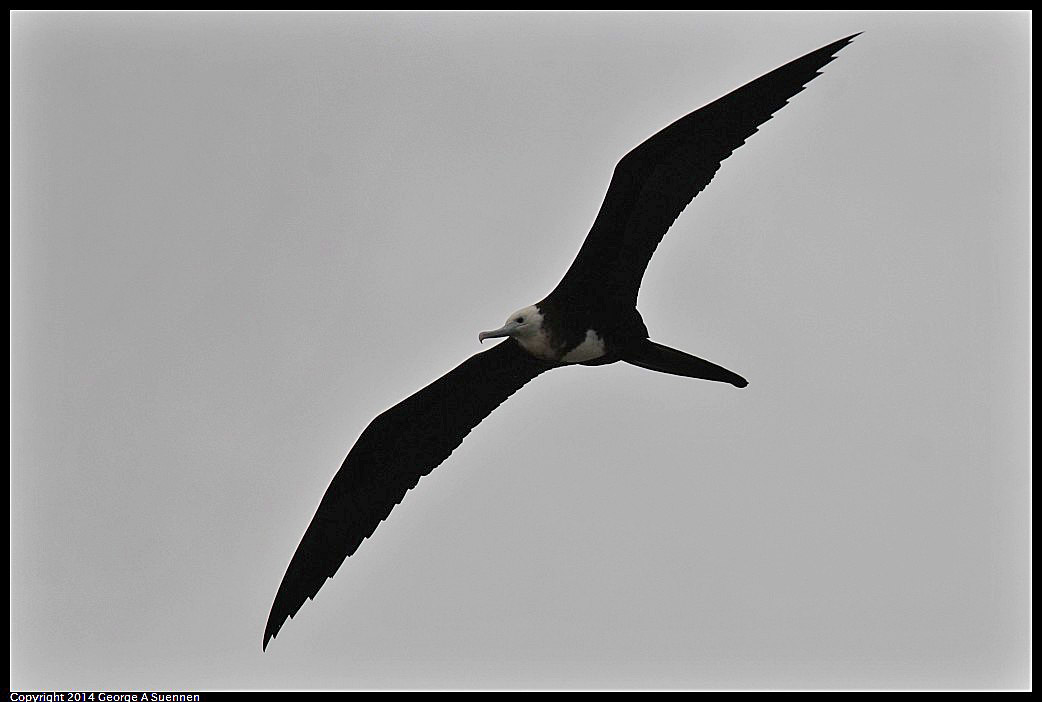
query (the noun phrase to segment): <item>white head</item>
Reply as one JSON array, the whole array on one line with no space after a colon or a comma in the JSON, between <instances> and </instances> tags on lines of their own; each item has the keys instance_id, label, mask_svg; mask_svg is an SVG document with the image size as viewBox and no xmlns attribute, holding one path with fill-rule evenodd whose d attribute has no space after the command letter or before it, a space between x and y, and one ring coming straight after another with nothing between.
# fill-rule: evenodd
<instances>
[{"instance_id":1,"label":"white head","mask_svg":"<svg viewBox=\"0 0 1042 702\"><path fill-rule=\"evenodd\" d=\"M510 336L526 346L525 342L542 335L542 325L543 317L536 305L531 305L515 312L509 317L504 326L498 329L490 331L484 331L479 334L479 342L483 342L485 339Z\"/></svg>"}]
</instances>

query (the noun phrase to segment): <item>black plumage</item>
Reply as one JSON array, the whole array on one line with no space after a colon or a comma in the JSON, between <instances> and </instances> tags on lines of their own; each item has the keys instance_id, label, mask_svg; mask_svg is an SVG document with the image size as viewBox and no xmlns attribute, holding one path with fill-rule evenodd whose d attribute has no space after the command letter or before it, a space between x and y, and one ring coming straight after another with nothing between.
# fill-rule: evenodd
<instances>
[{"instance_id":1,"label":"black plumage","mask_svg":"<svg viewBox=\"0 0 1042 702\"><path fill-rule=\"evenodd\" d=\"M626 154L617 164L602 206L579 253L550 297L564 298L574 305L589 296L610 297L612 304L635 306L640 283L648 264L662 237L692 199L708 185L723 161L819 73L819 69L831 61L836 53L853 40L857 33L816 50L766 74L672 123Z\"/></svg>"},{"instance_id":2,"label":"black plumage","mask_svg":"<svg viewBox=\"0 0 1042 702\"><path fill-rule=\"evenodd\" d=\"M475 426L524 384L555 365L531 357L510 339L474 356L429 385L376 417L362 433L327 489L315 515L291 561L275 599L264 638L264 647L286 618L294 615L307 598L313 598L322 585L374 530L419 479L445 460Z\"/></svg>"},{"instance_id":3,"label":"black plumage","mask_svg":"<svg viewBox=\"0 0 1042 702\"><path fill-rule=\"evenodd\" d=\"M374 419L358 438L326 492L289 565L273 603L264 634L264 648L280 629L380 524L418 481L445 460L473 428L523 385L545 371L571 362L596 365L622 360L652 370L746 386L744 378L710 362L652 342L635 305L642 277L660 240L689 202L708 184L724 160L816 75L856 34L816 50L769 73L669 125L625 155L617 165L603 203L590 232L564 277L548 297L509 320L504 328L481 335L513 337L475 356ZM527 314L542 320L534 332L518 322Z\"/></svg>"}]
</instances>

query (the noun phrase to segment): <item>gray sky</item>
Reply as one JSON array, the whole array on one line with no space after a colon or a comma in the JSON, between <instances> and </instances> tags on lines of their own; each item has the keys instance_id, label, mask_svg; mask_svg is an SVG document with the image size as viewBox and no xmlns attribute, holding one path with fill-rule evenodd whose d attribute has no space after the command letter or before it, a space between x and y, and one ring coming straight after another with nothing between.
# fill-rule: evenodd
<instances>
[{"instance_id":1,"label":"gray sky","mask_svg":"<svg viewBox=\"0 0 1042 702\"><path fill-rule=\"evenodd\" d=\"M1029 684L1030 230L1030 16L1022 13L642 14L20 14L12 15L11 449L11 684L14 689L545 687L1025 687ZM728 161L667 235L646 275L638 304L654 339L710 359L747 377L746 390L623 366L563 369L541 376L494 413L417 488L261 655L262 628L284 569L341 459L372 417L481 349L475 335L549 292L576 253L598 209L616 160L665 124L795 57L859 30L865 33Z\"/></svg>"}]
</instances>

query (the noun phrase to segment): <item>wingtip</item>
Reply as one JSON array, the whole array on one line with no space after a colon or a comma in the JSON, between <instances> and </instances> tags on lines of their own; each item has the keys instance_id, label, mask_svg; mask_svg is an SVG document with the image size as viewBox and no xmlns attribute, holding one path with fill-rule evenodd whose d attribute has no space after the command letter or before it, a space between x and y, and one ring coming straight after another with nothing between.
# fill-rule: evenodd
<instances>
[{"instance_id":1,"label":"wingtip","mask_svg":"<svg viewBox=\"0 0 1042 702\"><path fill-rule=\"evenodd\" d=\"M862 32L857 32L835 42L836 45L838 45L836 49L837 51L852 43L855 38L864 33Z\"/></svg>"},{"instance_id":2,"label":"wingtip","mask_svg":"<svg viewBox=\"0 0 1042 702\"><path fill-rule=\"evenodd\" d=\"M864 32L858 32L832 42L823 46L809 55L820 55L825 54L832 58L836 58L837 53L850 44L856 37L860 36Z\"/></svg>"},{"instance_id":3,"label":"wingtip","mask_svg":"<svg viewBox=\"0 0 1042 702\"><path fill-rule=\"evenodd\" d=\"M816 55L819 59L824 58L820 68L822 68L836 58L839 52L851 43L856 37L860 36L863 32L858 32L830 43L807 55L802 58L808 58ZM814 77L823 74L823 69L815 70Z\"/></svg>"},{"instance_id":4,"label":"wingtip","mask_svg":"<svg viewBox=\"0 0 1042 702\"><path fill-rule=\"evenodd\" d=\"M286 620L286 617L276 625L270 618L266 625L262 645L262 652L265 651L268 645L273 638L277 638L279 631Z\"/></svg>"}]
</instances>

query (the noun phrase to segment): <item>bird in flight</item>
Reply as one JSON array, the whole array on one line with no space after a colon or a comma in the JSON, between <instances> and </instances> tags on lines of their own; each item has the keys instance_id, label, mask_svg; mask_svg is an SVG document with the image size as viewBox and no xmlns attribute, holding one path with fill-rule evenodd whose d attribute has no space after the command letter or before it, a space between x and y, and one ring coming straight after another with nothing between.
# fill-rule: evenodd
<instances>
[{"instance_id":1,"label":"bird in flight","mask_svg":"<svg viewBox=\"0 0 1042 702\"><path fill-rule=\"evenodd\" d=\"M601 365L622 361L654 371L745 386L742 376L708 361L652 341L636 306L640 281L659 242L690 201L710 182L723 161L811 80L858 34L854 34L793 60L672 123L629 152L617 164L601 208L577 256L555 289L543 300L512 313L501 328L479 333L479 341L505 336L505 340L476 355L375 418L361 434L329 486L289 564L273 602L264 633L263 649L282 627L379 525L417 482L448 458L471 430L517 390L543 372L572 364Z\"/></svg>"}]
</instances>

